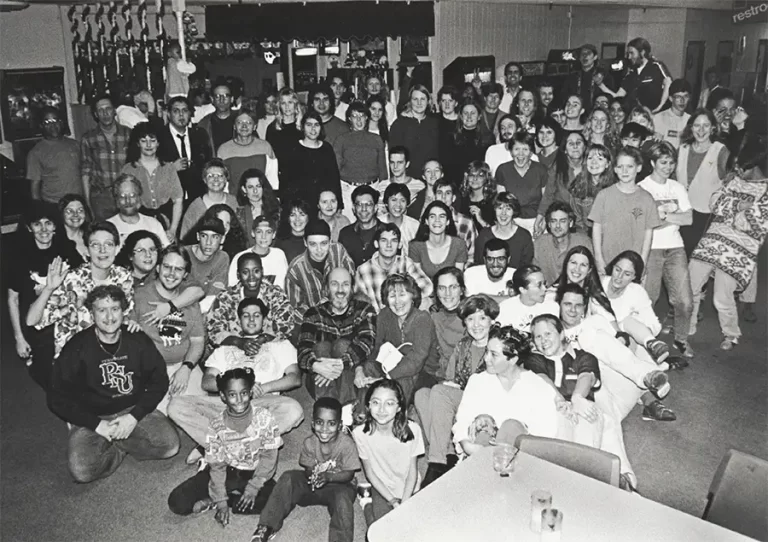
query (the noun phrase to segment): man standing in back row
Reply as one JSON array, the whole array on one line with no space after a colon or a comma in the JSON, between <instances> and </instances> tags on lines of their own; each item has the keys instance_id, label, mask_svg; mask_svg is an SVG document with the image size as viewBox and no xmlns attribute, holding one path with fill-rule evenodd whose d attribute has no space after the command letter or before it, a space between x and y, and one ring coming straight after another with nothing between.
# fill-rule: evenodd
<instances>
[{"instance_id":1,"label":"man standing in back row","mask_svg":"<svg viewBox=\"0 0 768 542\"><path fill-rule=\"evenodd\" d=\"M81 195L83 191L80 175L80 156L79 145L75 140L65 137L59 110L52 107L44 107L41 112L41 123L43 135L43 139L34 146L27 156L27 177L31 182L31 197L36 200L40 200L50 203L57 203L65 195L71 193Z\"/></svg>"}]
</instances>

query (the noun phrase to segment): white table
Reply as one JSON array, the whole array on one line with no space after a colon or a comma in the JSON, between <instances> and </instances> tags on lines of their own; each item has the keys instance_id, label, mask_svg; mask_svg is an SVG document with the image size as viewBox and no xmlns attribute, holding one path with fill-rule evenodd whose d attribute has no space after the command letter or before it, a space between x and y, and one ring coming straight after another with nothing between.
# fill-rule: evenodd
<instances>
[{"instance_id":1,"label":"white table","mask_svg":"<svg viewBox=\"0 0 768 542\"><path fill-rule=\"evenodd\" d=\"M549 491L553 496L553 507L564 512L562 542L675 542L715 542L748 541L752 539L666 506L595 480L524 453L518 455L515 471L507 478L500 477L492 468L492 448L486 448L465 461L371 526L367 535L371 542L495 542L539 542L539 535L529 531L531 493L538 489Z\"/></svg>"}]
</instances>

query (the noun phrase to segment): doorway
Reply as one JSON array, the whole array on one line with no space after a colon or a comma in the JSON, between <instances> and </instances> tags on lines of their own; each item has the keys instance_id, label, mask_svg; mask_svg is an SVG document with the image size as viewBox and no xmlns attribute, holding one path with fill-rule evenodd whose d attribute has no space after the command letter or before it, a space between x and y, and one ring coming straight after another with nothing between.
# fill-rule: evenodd
<instances>
[{"instance_id":1,"label":"doorway","mask_svg":"<svg viewBox=\"0 0 768 542\"><path fill-rule=\"evenodd\" d=\"M720 41L717 47L716 64L721 81L721 85L727 88L730 87L733 63L734 47L734 41L729 40L727 41Z\"/></svg>"},{"instance_id":2,"label":"doorway","mask_svg":"<svg viewBox=\"0 0 768 542\"><path fill-rule=\"evenodd\" d=\"M693 93L691 97L690 104L697 104L702 87L703 70L705 51L705 41L689 41L687 45L686 53L684 78L691 86Z\"/></svg>"}]
</instances>

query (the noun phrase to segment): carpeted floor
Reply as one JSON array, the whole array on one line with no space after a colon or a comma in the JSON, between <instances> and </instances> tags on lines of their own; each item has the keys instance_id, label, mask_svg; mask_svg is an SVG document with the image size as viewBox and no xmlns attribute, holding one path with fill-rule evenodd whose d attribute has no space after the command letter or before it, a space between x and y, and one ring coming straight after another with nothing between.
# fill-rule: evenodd
<instances>
[{"instance_id":1,"label":"carpeted floor","mask_svg":"<svg viewBox=\"0 0 768 542\"><path fill-rule=\"evenodd\" d=\"M166 499L171 489L195 472L183 462L192 444L184 435L181 453L171 460L139 463L129 457L111 478L87 485L73 484L68 474L65 461L67 426L48 411L43 393L29 378L14 349L12 335L5 310L2 327L0 401L0 540L11 542L103 542L249 540L258 518L237 515L225 530L214 522L212 513L193 518L177 518L167 508ZM666 402L676 411L679 420L673 423L641 422L637 407L624 422L626 444L644 496L696 516L701 516L712 476L726 450L733 448L768 459L768 364L766 360L766 269L763 265L757 305L758 323L743 323L743 342L729 353L718 350L720 337L714 310L708 302L705 319L692 343L698 355L689 369L669 375L674 389ZM282 542L327 540L328 513L321 508L296 509L275 540ZM310 433L307 421L286 437L278 471L296 467L300 442ZM359 506L356 510L356 541L364 541L365 524ZM310 398L303 389L293 393L309 413Z\"/></svg>"}]
</instances>

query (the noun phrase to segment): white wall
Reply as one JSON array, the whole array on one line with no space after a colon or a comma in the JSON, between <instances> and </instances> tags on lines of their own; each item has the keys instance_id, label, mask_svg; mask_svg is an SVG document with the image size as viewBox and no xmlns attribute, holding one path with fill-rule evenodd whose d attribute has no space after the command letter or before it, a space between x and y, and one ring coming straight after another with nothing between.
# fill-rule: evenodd
<instances>
[{"instance_id":1,"label":"white wall","mask_svg":"<svg viewBox=\"0 0 768 542\"><path fill-rule=\"evenodd\" d=\"M629 16L627 32L627 41L641 36L650 42L652 49L651 54L665 63L674 78L680 77L683 72L683 62L685 45L684 41L686 22L686 9L671 9L667 8L645 9L629 9Z\"/></svg>"}]
</instances>

